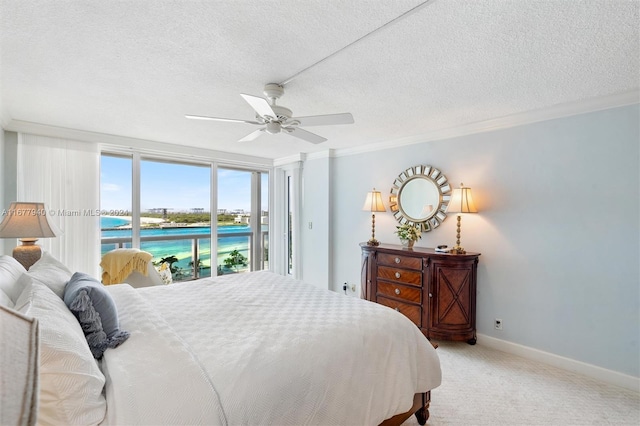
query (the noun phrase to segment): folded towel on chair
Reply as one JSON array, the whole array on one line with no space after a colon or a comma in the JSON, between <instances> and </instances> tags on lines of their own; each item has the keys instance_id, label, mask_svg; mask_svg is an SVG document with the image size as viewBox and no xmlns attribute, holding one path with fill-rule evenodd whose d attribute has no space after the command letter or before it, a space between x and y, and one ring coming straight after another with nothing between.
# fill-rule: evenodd
<instances>
[{"instance_id":1,"label":"folded towel on chair","mask_svg":"<svg viewBox=\"0 0 640 426\"><path fill-rule=\"evenodd\" d=\"M102 283L105 285L122 283L132 272L137 271L147 276L147 271L148 265L153 257L150 253L136 249L117 249L109 252L104 255L100 264L103 270L102 279Z\"/></svg>"}]
</instances>

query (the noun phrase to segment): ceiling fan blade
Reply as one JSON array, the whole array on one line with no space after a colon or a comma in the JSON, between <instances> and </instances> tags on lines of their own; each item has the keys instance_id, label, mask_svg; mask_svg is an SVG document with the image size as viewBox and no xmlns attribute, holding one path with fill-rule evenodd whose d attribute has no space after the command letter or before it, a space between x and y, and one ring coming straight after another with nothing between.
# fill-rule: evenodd
<instances>
[{"instance_id":1,"label":"ceiling fan blade","mask_svg":"<svg viewBox=\"0 0 640 426\"><path fill-rule=\"evenodd\" d=\"M265 128L261 128L263 129L259 129L251 133L239 140L239 142L246 142L254 140L260 136L262 135L265 130Z\"/></svg>"},{"instance_id":2,"label":"ceiling fan blade","mask_svg":"<svg viewBox=\"0 0 640 426\"><path fill-rule=\"evenodd\" d=\"M294 120L299 122L301 126L315 126L326 125L349 124L353 124L354 120L351 113L339 113L341 114L318 115L315 116L297 117L292 118L288 121L292 121Z\"/></svg>"},{"instance_id":3,"label":"ceiling fan blade","mask_svg":"<svg viewBox=\"0 0 640 426\"><path fill-rule=\"evenodd\" d=\"M278 119L277 114L273 110L267 101L263 98L251 95L241 94L241 95L245 100L259 115L263 117L267 116L271 117L276 120Z\"/></svg>"},{"instance_id":4,"label":"ceiling fan blade","mask_svg":"<svg viewBox=\"0 0 640 426\"><path fill-rule=\"evenodd\" d=\"M287 134L304 140L316 144L321 143L327 140L326 138L320 136L297 127L290 127L285 129Z\"/></svg>"},{"instance_id":5,"label":"ceiling fan blade","mask_svg":"<svg viewBox=\"0 0 640 426\"><path fill-rule=\"evenodd\" d=\"M185 115L185 117L189 119L206 120L216 121L233 122L240 122L244 123L260 125L263 124L256 121L243 120L235 119L224 118L214 117L203 116L193 115Z\"/></svg>"}]
</instances>

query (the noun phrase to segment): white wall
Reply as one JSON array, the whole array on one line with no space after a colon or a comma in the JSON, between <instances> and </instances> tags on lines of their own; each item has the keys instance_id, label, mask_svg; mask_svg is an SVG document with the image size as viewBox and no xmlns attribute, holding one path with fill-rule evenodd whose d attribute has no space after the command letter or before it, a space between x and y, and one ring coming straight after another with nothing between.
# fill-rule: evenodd
<instances>
[{"instance_id":1,"label":"white wall","mask_svg":"<svg viewBox=\"0 0 640 426\"><path fill-rule=\"evenodd\" d=\"M461 245L469 251L481 252L478 275L477 328L480 333L637 377L639 372L640 305L639 108L635 105L479 134L355 155L339 156L332 160L331 173L332 179L330 228L332 233L329 262L333 272L329 282L333 290L339 291L343 281L360 283L360 243L370 236L370 214L360 210L366 194L373 186L388 194L394 178L407 167L425 163L439 168L456 187L461 182L471 187L479 210L479 214L463 216ZM450 216L439 229L424 234L418 245L428 247L443 244L454 245L456 220ZM396 243L394 217L388 212L376 214L376 237L384 243ZM321 184L311 182L312 174L305 173L305 190ZM503 319L504 331L493 330L494 317ZM317 257L315 250L312 258L305 251L305 265Z\"/></svg>"}]
</instances>

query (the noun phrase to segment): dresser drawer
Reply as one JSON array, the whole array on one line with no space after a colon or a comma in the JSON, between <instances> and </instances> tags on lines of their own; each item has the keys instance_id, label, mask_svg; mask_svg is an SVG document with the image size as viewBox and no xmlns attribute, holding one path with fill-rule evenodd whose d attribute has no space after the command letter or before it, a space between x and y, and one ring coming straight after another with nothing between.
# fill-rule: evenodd
<instances>
[{"instance_id":1,"label":"dresser drawer","mask_svg":"<svg viewBox=\"0 0 640 426\"><path fill-rule=\"evenodd\" d=\"M422 282L422 271L414 271L402 269L395 267L383 266L379 266L377 276L380 279L390 280L395 282L408 284L412 285L421 286Z\"/></svg>"},{"instance_id":2,"label":"dresser drawer","mask_svg":"<svg viewBox=\"0 0 640 426\"><path fill-rule=\"evenodd\" d=\"M389 282L379 281L377 287L378 295L387 296L398 299L401 299L409 302L420 303L422 290L418 287L414 287L395 284Z\"/></svg>"},{"instance_id":3,"label":"dresser drawer","mask_svg":"<svg viewBox=\"0 0 640 426\"><path fill-rule=\"evenodd\" d=\"M390 265L402 268L418 270L422 270L422 259L417 257L413 257L400 255L380 253L379 252L377 262L381 265Z\"/></svg>"},{"instance_id":4,"label":"dresser drawer","mask_svg":"<svg viewBox=\"0 0 640 426\"><path fill-rule=\"evenodd\" d=\"M421 307L419 306L401 302L390 299L384 297L378 296L377 299L377 303L381 304L396 310L403 314L407 317L419 327L421 326Z\"/></svg>"}]
</instances>

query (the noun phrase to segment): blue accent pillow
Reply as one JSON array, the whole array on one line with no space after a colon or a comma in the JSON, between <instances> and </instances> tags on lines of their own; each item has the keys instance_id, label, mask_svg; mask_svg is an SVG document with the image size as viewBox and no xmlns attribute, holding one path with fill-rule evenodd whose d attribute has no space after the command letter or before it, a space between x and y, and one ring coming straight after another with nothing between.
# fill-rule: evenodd
<instances>
[{"instance_id":1,"label":"blue accent pillow","mask_svg":"<svg viewBox=\"0 0 640 426\"><path fill-rule=\"evenodd\" d=\"M115 348L128 339L130 333L120 330L116 305L111 296L102 284L88 274L75 272L65 287L63 299L68 308L78 319L94 358L101 359L106 348Z\"/></svg>"}]
</instances>

